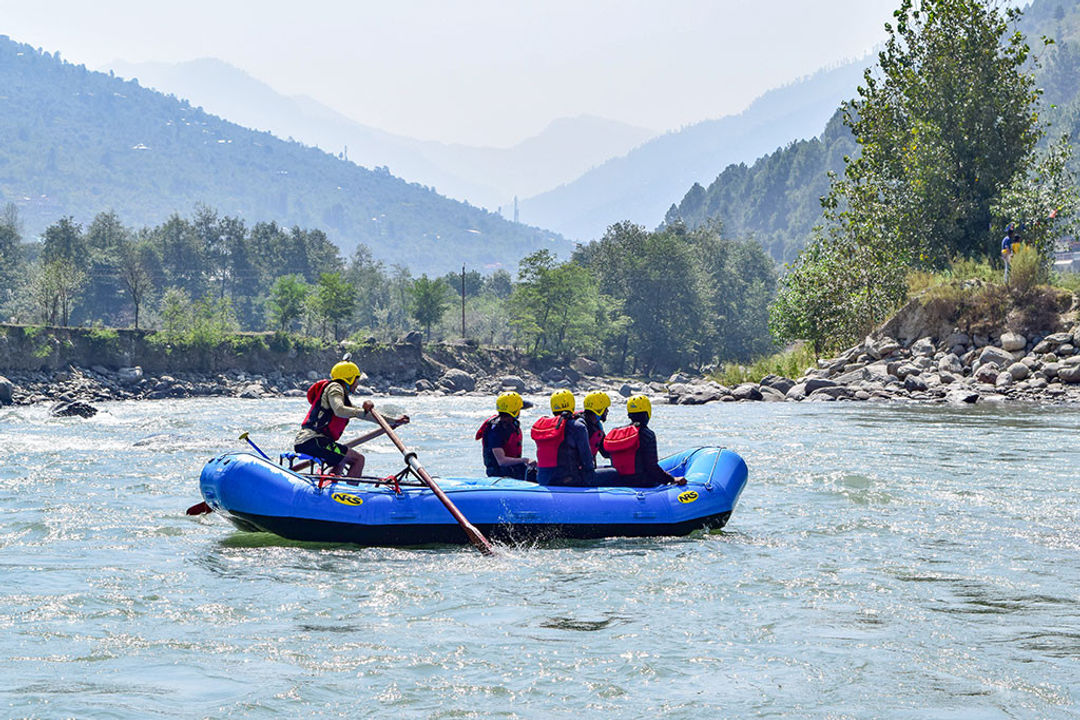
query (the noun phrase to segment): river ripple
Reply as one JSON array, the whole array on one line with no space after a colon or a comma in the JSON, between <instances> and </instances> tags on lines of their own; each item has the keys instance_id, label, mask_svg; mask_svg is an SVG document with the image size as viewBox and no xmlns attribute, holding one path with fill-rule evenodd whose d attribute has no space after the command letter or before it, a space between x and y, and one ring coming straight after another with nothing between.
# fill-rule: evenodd
<instances>
[{"instance_id":1,"label":"river ripple","mask_svg":"<svg viewBox=\"0 0 1080 720\"><path fill-rule=\"evenodd\" d=\"M182 510L196 501L200 466L245 430L269 451L289 444L303 400L196 400L106 404L94 420L47 418L44 408L0 409L0 716L52 718L236 717L619 718L805 717L822 718L1076 718L1080 699L1080 408L959 408L856 404L715 404L698 408L657 406L655 424L663 453L698 444L721 444L741 452L750 467L750 482L726 531L680 539L614 540L505 548L492 560L464 548L405 550L308 545L235 532L220 518L189 519ZM488 413L487 400L421 398L402 402L417 421L402 433L431 469L451 474L475 473L480 463L472 432ZM384 440L368 454L373 470L396 470L396 454Z\"/></svg>"}]
</instances>

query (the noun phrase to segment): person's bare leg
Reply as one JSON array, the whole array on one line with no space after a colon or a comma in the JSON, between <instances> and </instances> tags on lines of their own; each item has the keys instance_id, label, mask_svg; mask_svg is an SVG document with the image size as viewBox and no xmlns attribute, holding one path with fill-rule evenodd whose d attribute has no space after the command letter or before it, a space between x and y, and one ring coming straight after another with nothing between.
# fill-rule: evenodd
<instances>
[{"instance_id":1,"label":"person's bare leg","mask_svg":"<svg viewBox=\"0 0 1080 720\"><path fill-rule=\"evenodd\" d=\"M365 464L365 457L361 454L351 449L347 454L343 464L349 464L348 477L358 478L362 476L363 471Z\"/></svg>"}]
</instances>

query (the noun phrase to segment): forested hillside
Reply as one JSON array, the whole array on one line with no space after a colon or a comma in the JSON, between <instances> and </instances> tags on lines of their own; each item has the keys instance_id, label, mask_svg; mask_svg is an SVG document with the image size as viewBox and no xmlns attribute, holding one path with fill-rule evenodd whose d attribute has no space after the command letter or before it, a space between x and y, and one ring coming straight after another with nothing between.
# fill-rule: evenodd
<instances>
[{"instance_id":1,"label":"forested hillside","mask_svg":"<svg viewBox=\"0 0 1080 720\"><path fill-rule=\"evenodd\" d=\"M721 221L727 232L742 236L754 235L773 257L782 262L791 262L806 244L813 226L821 221L820 198L829 192L828 172L842 172L844 155L857 153L857 147L838 110L830 120L823 134L812 140L794 142L747 165L728 165L707 188L694 184L678 204L669 209L665 224L680 220L692 229L710 221ZM1043 90L1041 117L1051 125L1047 140L1068 132L1075 146L1080 136L1080 0L1036 0L1025 10L1019 26L1041 62L1034 68L1038 86ZM1055 40L1054 44L1044 48L1040 38L1044 35ZM1073 170L1080 169L1080 154L1073 154Z\"/></svg>"},{"instance_id":2,"label":"forested hillside","mask_svg":"<svg viewBox=\"0 0 1080 720\"><path fill-rule=\"evenodd\" d=\"M179 100L61 60L58 54L44 53L0 35L0 201L18 205L26 236L35 236L64 215L86 224L99 212L112 209L134 225L160 224L175 212L189 213L199 202L241 219L320 228L347 253L361 243L370 247L376 258L422 271L447 270L464 262L476 267L513 266L522 256L541 248L567 254L571 244L552 233L506 221L498 215L442 197L429 188L407 182L382 171L369 171L316 149L234 125Z\"/></svg>"}]
</instances>

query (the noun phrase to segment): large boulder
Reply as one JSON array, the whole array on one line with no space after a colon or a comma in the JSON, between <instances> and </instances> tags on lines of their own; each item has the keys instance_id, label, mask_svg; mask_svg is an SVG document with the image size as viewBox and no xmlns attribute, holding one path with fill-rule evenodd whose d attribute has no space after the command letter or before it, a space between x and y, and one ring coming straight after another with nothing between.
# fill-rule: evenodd
<instances>
[{"instance_id":1,"label":"large boulder","mask_svg":"<svg viewBox=\"0 0 1080 720\"><path fill-rule=\"evenodd\" d=\"M1065 383L1080 383L1080 364L1070 364L1068 365L1062 365L1057 372L1057 379Z\"/></svg>"},{"instance_id":2,"label":"large boulder","mask_svg":"<svg viewBox=\"0 0 1080 720\"><path fill-rule=\"evenodd\" d=\"M12 382L5 377L0 376L0 405L5 405L13 403L13 393L14 387Z\"/></svg>"},{"instance_id":3,"label":"large boulder","mask_svg":"<svg viewBox=\"0 0 1080 720\"><path fill-rule=\"evenodd\" d=\"M465 391L471 391L475 389L476 385L476 380L472 375L460 369L453 368L446 371L439 380L438 384L452 392Z\"/></svg>"},{"instance_id":4,"label":"large boulder","mask_svg":"<svg viewBox=\"0 0 1080 720\"><path fill-rule=\"evenodd\" d=\"M996 383L997 377L1000 371L998 366L992 363L981 365L974 371L973 376L978 382L992 384Z\"/></svg>"},{"instance_id":5,"label":"large boulder","mask_svg":"<svg viewBox=\"0 0 1080 720\"><path fill-rule=\"evenodd\" d=\"M768 387L778 391L781 395L785 395L795 384L794 380L773 374L769 374L761 380L760 385L763 387Z\"/></svg>"},{"instance_id":6,"label":"large boulder","mask_svg":"<svg viewBox=\"0 0 1080 720\"><path fill-rule=\"evenodd\" d=\"M520 393L525 392L525 383L518 375L507 375L499 378L500 387L505 390L511 390Z\"/></svg>"},{"instance_id":7,"label":"large boulder","mask_svg":"<svg viewBox=\"0 0 1080 720\"><path fill-rule=\"evenodd\" d=\"M732 393L736 400L746 400L757 401L762 400L763 396L757 384L753 383L743 383L734 388Z\"/></svg>"},{"instance_id":8,"label":"large boulder","mask_svg":"<svg viewBox=\"0 0 1080 720\"><path fill-rule=\"evenodd\" d=\"M51 406L49 412L53 417L62 417L77 416L85 418L90 418L97 414L98 410L86 402L79 400L71 401L60 401Z\"/></svg>"},{"instance_id":9,"label":"large boulder","mask_svg":"<svg viewBox=\"0 0 1080 720\"><path fill-rule=\"evenodd\" d=\"M423 334L419 331L414 330L405 335L402 341L406 344L418 347L422 346Z\"/></svg>"},{"instance_id":10,"label":"large boulder","mask_svg":"<svg viewBox=\"0 0 1080 720\"><path fill-rule=\"evenodd\" d=\"M949 391L946 395L946 402L953 404L973 404L977 402L980 396L978 392L968 387L959 387Z\"/></svg>"},{"instance_id":11,"label":"large boulder","mask_svg":"<svg viewBox=\"0 0 1080 720\"><path fill-rule=\"evenodd\" d=\"M875 359L880 359L888 357L900 349L900 345L897 341L890 337L882 337L875 339L867 338L865 345L865 351Z\"/></svg>"},{"instance_id":12,"label":"large boulder","mask_svg":"<svg viewBox=\"0 0 1080 720\"><path fill-rule=\"evenodd\" d=\"M910 374L904 378L904 387L907 392L919 392L926 391L928 388L926 381L918 375Z\"/></svg>"},{"instance_id":13,"label":"large boulder","mask_svg":"<svg viewBox=\"0 0 1080 720\"><path fill-rule=\"evenodd\" d=\"M571 364L571 368L584 375L595 376L602 376L604 371L602 364L587 357L582 356L576 358Z\"/></svg>"},{"instance_id":14,"label":"large boulder","mask_svg":"<svg viewBox=\"0 0 1080 720\"><path fill-rule=\"evenodd\" d=\"M1001 348L994 346L987 346L983 348L978 357L980 364L993 364L1000 368L1005 368L1012 364L1014 360L1013 355L1009 352Z\"/></svg>"},{"instance_id":15,"label":"large boulder","mask_svg":"<svg viewBox=\"0 0 1080 720\"><path fill-rule=\"evenodd\" d=\"M928 337L924 337L913 343L910 349L913 356L920 357L932 357L935 353L936 350L932 338Z\"/></svg>"},{"instance_id":16,"label":"large boulder","mask_svg":"<svg viewBox=\"0 0 1080 720\"><path fill-rule=\"evenodd\" d=\"M1010 332L1006 332L1001 335L1000 343L1002 349L1011 352L1024 349L1027 343L1026 338L1018 333Z\"/></svg>"},{"instance_id":17,"label":"large boulder","mask_svg":"<svg viewBox=\"0 0 1080 720\"><path fill-rule=\"evenodd\" d=\"M1017 362L1008 367L1008 371L1011 375L1013 379L1018 381L1026 379L1031 373L1030 368L1025 364L1021 362Z\"/></svg>"},{"instance_id":18,"label":"large boulder","mask_svg":"<svg viewBox=\"0 0 1080 720\"><path fill-rule=\"evenodd\" d=\"M963 365L958 357L952 353L948 353L939 360L938 365L939 371L951 373L955 375L963 375Z\"/></svg>"},{"instance_id":19,"label":"large boulder","mask_svg":"<svg viewBox=\"0 0 1080 720\"><path fill-rule=\"evenodd\" d=\"M804 394L809 395L822 388L831 387L836 387L838 384L834 381L823 378L809 378L803 383L804 387Z\"/></svg>"}]
</instances>

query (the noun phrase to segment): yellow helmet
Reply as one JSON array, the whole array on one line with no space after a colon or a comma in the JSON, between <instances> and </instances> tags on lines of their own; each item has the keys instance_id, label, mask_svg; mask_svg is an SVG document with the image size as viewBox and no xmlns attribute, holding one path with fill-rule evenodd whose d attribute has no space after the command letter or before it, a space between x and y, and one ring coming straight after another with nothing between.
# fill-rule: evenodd
<instances>
[{"instance_id":1,"label":"yellow helmet","mask_svg":"<svg viewBox=\"0 0 1080 720\"><path fill-rule=\"evenodd\" d=\"M645 412L651 420L651 401L646 395L637 395L636 396L630 397L627 402L627 413Z\"/></svg>"},{"instance_id":2,"label":"yellow helmet","mask_svg":"<svg viewBox=\"0 0 1080 720\"><path fill-rule=\"evenodd\" d=\"M550 399L551 411L556 414L568 411L573 412L575 408L575 399L573 393L567 389L561 389L553 393Z\"/></svg>"},{"instance_id":3,"label":"yellow helmet","mask_svg":"<svg viewBox=\"0 0 1080 720\"><path fill-rule=\"evenodd\" d=\"M610 407L611 401L607 393L598 391L594 391L585 396L583 404L585 410L590 410L599 416Z\"/></svg>"},{"instance_id":4,"label":"yellow helmet","mask_svg":"<svg viewBox=\"0 0 1080 720\"><path fill-rule=\"evenodd\" d=\"M523 399L518 392L504 392L497 397L496 404L496 408L498 412L507 414L515 418L519 417L520 412L524 405Z\"/></svg>"},{"instance_id":5,"label":"yellow helmet","mask_svg":"<svg viewBox=\"0 0 1080 720\"><path fill-rule=\"evenodd\" d=\"M351 386L355 384L361 375L359 368L355 363L348 361L342 361L333 366L331 373L331 379L336 380L341 380Z\"/></svg>"}]
</instances>

